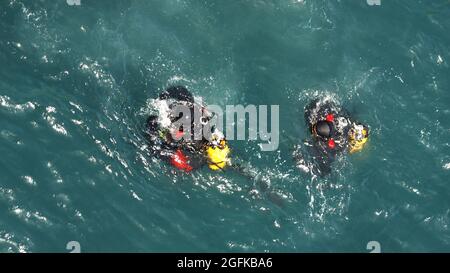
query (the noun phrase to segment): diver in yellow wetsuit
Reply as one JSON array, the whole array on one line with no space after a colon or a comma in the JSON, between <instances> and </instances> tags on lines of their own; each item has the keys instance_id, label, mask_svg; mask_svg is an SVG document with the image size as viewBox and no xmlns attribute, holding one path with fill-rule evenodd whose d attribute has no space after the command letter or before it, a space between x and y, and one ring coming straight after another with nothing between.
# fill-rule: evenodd
<instances>
[{"instance_id":1,"label":"diver in yellow wetsuit","mask_svg":"<svg viewBox=\"0 0 450 273\"><path fill-rule=\"evenodd\" d=\"M368 141L369 133L368 127L367 127L363 125L354 124L350 129L348 133L348 143L349 141L348 148L350 153L361 151L364 147L367 141Z\"/></svg>"},{"instance_id":2,"label":"diver in yellow wetsuit","mask_svg":"<svg viewBox=\"0 0 450 273\"><path fill-rule=\"evenodd\" d=\"M208 165L210 169L215 170L219 170L223 169L231 163L229 158L230 154L230 149L226 140L221 132L216 129L212 134L210 140L206 146L206 152L208 160Z\"/></svg>"}]
</instances>

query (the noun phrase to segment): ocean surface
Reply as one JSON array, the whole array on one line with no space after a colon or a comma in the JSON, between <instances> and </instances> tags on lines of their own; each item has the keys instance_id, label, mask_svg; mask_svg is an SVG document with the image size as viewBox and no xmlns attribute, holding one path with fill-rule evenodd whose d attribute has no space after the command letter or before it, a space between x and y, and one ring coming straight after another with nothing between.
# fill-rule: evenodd
<instances>
[{"instance_id":1,"label":"ocean surface","mask_svg":"<svg viewBox=\"0 0 450 273\"><path fill-rule=\"evenodd\" d=\"M173 0L128 1L60 0L1 0L0 9L0 252L68 252L67 243L77 241L82 252L366 252L368 241L378 241L382 252L450 252L450 1L381 0L379 5L369 5L366 0L267 0L227 1ZM207 104L228 105L280 105L280 144L277 151L262 152L258 141L230 141L234 156L247 164L266 186L261 190L257 182L234 171L213 172L205 168L191 174L174 172L172 167L149 155L144 133L150 100L170 85L184 85L196 96L201 96ZM332 97L372 129L369 143L361 153L339 158L331 175L321 178L297 168L292 155L296 146L309 138L302 111L312 98Z\"/></svg>"}]
</instances>

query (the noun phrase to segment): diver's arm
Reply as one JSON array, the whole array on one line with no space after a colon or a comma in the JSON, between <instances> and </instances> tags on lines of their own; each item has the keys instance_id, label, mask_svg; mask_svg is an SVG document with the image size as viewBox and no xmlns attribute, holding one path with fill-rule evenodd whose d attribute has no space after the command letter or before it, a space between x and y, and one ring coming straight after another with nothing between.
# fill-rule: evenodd
<instances>
[{"instance_id":1,"label":"diver's arm","mask_svg":"<svg viewBox=\"0 0 450 273\"><path fill-rule=\"evenodd\" d=\"M233 158L233 162L230 162L229 165L230 170L232 170L236 172L240 175L250 180L255 180L255 179L257 176L256 171L252 171L248 165L248 163L246 167L245 164L247 163L244 163L241 159L237 158Z\"/></svg>"},{"instance_id":2,"label":"diver's arm","mask_svg":"<svg viewBox=\"0 0 450 273\"><path fill-rule=\"evenodd\" d=\"M240 175L244 177L252 183L249 186L249 192L253 195L261 196L261 194L267 197L270 201L279 206L282 207L284 206L284 200L282 196L275 190L271 186L270 180L266 177L262 175L259 171L253 168L247 163L239 159L238 158L238 163L235 163L230 166L230 169L234 170Z\"/></svg>"}]
</instances>

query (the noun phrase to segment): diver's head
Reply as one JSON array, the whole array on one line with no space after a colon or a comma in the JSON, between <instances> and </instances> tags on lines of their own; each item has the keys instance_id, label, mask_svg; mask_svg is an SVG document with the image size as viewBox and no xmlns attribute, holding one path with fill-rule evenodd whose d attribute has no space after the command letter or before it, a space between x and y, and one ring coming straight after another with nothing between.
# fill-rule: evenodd
<instances>
[{"instance_id":1,"label":"diver's head","mask_svg":"<svg viewBox=\"0 0 450 273\"><path fill-rule=\"evenodd\" d=\"M332 133L333 127L331 122L324 120L320 120L322 121L318 121L313 127L313 132L319 136L324 138L328 138L331 137Z\"/></svg>"},{"instance_id":2,"label":"diver's head","mask_svg":"<svg viewBox=\"0 0 450 273\"><path fill-rule=\"evenodd\" d=\"M214 127L210 136L209 143L212 146L222 147L225 143L226 142L224 134L216 128Z\"/></svg>"}]
</instances>

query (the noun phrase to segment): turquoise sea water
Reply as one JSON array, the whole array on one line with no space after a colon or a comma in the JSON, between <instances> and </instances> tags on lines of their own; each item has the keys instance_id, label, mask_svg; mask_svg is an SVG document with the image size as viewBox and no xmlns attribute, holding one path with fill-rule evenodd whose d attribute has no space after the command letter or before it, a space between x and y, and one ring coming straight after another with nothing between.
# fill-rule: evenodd
<instances>
[{"instance_id":1,"label":"turquoise sea water","mask_svg":"<svg viewBox=\"0 0 450 273\"><path fill-rule=\"evenodd\" d=\"M381 0L381 6L370 6L363 0L303 0L202 1L198 0L106 1L81 0L81 5L68 5L65 0L47 1L3 0L0 6L0 252L66 252L67 241L79 241L82 252L179 252L367 252L368 241L378 241L383 252L421 252L450 251L450 1L441 1ZM280 105L280 146L276 152L261 152L256 141L232 141L233 153L247 163L271 187L258 195L254 182L234 172L214 173L205 168L190 175L173 173L171 167L149 156L143 134L149 100L172 84L183 84L209 104ZM339 159L330 177L316 178L296 168L292 158L293 147L309 137L303 119L303 107L316 96L332 96L372 129L371 140L362 153Z\"/></svg>"}]
</instances>

